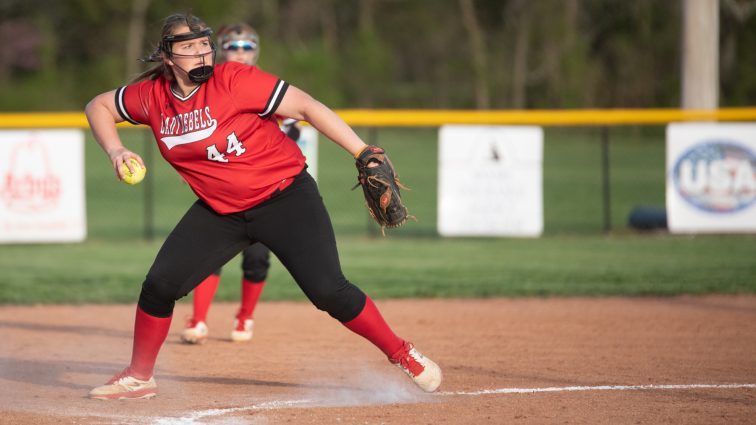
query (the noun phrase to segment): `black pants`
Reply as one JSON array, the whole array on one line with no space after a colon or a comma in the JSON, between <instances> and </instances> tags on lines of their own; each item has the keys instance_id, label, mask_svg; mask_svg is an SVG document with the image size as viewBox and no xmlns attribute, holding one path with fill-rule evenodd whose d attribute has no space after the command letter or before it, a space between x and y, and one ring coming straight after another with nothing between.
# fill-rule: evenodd
<instances>
[{"instance_id":1,"label":"black pants","mask_svg":"<svg viewBox=\"0 0 756 425\"><path fill-rule=\"evenodd\" d=\"M346 280L341 269L332 225L314 179L304 170L290 186L259 205L242 212L225 215L218 214L203 202L198 201L193 204L164 242L143 284L138 305L148 314L159 317L167 317L172 314L176 300L188 294L203 280L245 248L256 242L261 242L273 252L287 269L308 298L316 307L342 322L350 321L360 313L364 306L366 297L361 290Z\"/></svg>"},{"instance_id":2,"label":"black pants","mask_svg":"<svg viewBox=\"0 0 756 425\"><path fill-rule=\"evenodd\" d=\"M268 271L270 267L270 250L264 245L258 242L251 245L242 251L242 270L244 279L256 283L266 281ZM218 268L213 274L220 276L222 272L222 268Z\"/></svg>"}]
</instances>

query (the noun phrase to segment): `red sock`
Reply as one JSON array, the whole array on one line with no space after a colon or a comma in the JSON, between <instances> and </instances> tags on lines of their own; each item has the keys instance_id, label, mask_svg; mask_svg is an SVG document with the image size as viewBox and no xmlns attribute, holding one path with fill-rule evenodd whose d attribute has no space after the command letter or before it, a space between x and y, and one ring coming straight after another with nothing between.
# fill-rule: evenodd
<instances>
[{"instance_id":1,"label":"red sock","mask_svg":"<svg viewBox=\"0 0 756 425\"><path fill-rule=\"evenodd\" d=\"M139 379L146 380L152 377L154 367L158 353L166 338L171 324L172 316L165 318L161 318L149 315L137 306L134 329L134 335L132 355L130 370L132 375Z\"/></svg>"},{"instance_id":2,"label":"red sock","mask_svg":"<svg viewBox=\"0 0 756 425\"><path fill-rule=\"evenodd\" d=\"M390 356L400 349L405 342L395 334L390 328L381 315L379 311L370 297L366 297L366 301L365 306L360 314L354 319L348 322L343 323L347 328L367 339L379 348L385 355Z\"/></svg>"},{"instance_id":3,"label":"red sock","mask_svg":"<svg viewBox=\"0 0 756 425\"><path fill-rule=\"evenodd\" d=\"M215 294L220 280L220 276L216 274L211 274L194 289L193 300L193 320L197 322L201 321L206 323L206 317Z\"/></svg>"},{"instance_id":4,"label":"red sock","mask_svg":"<svg viewBox=\"0 0 756 425\"><path fill-rule=\"evenodd\" d=\"M246 318L252 319L254 314L255 309L266 282L264 281L258 282L254 282L246 279L242 279L241 303L237 318L241 320L248 319Z\"/></svg>"}]
</instances>

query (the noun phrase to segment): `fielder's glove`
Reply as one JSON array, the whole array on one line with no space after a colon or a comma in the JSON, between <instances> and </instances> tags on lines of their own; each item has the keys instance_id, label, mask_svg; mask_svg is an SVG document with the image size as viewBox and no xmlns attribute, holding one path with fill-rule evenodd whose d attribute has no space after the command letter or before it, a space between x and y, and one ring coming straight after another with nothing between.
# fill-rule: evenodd
<instances>
[{"instance_id":1,"label":"fielder's glove","mask_svg":"<svg viewBox=\"0 0 756 425\"><path fill-rule=\"evenodd\" d=\"M415 219L415 217L409 215L406 206L401 202L400 189L409 189L401 184L389 159L382 148L370 144L356 156L356 167L358 171L358 183L353 187L362 186L367 208L373 218L381 227L381 232L385 236L385 227L393 228L401 226L410 218Z\"/></svg>"}]
</instances>

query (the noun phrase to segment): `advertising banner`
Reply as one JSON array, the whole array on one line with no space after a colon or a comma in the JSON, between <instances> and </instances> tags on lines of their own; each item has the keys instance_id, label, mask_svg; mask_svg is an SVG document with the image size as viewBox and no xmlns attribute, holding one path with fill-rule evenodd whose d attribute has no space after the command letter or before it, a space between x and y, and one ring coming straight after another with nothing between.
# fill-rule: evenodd
<instances>
[{"instance_id":1,"label":"advertising banner","mask_svg":"<svg viewBox=\"0 0 756 425\"><path fill-rule=\"evenodd\" d=\"M539 237L543 230L542 176L543 148L543 132L540 127L518 126L482 126L449 125L441 127L439 137L438 230L441 236L496 236Z\"/></svg>"},{"instance_id":2,"label":"advertising banner","mask_svg":"<svg viewBox=\"0 0 756 425\"><path fill-rule=\"evenodd\" d=\"M302 126L300 130L300 135L297 141L296 141L306 158L307 170L310 175L317 181L317 173L318 169L317 165L318 161L318 138L319 134L317 130L310 126Z\"/></svg>"},{"instance_id":3,"label":"advertising banner","mask_svg":"<svg viewBox=\"0 0 756 425\"><path fill-rule=\"evenodd\" d=\"M743 233L756 232L756 152L756 124L736 123L675 123L667 126L667 168L666 199L669 230L674 233Z\"/></svg>"},{"instance_id":4,"label":"advertising banner","mask_svg":"<svg viewBox=\"0 0 756 425\"><path fill-rule=\"evenodd\" d=\"M21 130L17 131L0 131L0 243L78 242L84 240L86 236L85 186L84 181L84 136L81 130Z\"/></svg>"}]
</instances>

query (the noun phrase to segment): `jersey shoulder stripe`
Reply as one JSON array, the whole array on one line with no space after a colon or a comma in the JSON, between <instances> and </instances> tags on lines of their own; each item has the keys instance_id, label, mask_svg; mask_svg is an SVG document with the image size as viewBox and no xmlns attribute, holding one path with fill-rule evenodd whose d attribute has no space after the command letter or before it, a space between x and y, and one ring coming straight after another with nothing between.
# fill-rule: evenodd
<instances>
[{"instance_id":1,"label":"jersey shoulder stripe","mask_svg":"<svg viewBox=\"0 0 756 425\"><path fill-rule=\"evenodd\" d=\"M289 84L284 81L279 79L275 86L275 87L262 112L257 115L263 118L267 118L273 115L277 109L281 102L288 88Z\"/></svg>"},{"instance_id":2,"label":"jersey shoulder stripe","mask_svg":"<svg viewBox=\"0 0 756 425\"><path fill-rule=\"evenodd\" d=\"M126 109L124 101L124 95L126 86L117 89L115 95L115 103L116 109L122 118L130 123L135 125L139 125L139 123L133 119Z\"/></svg>"}]
</instances>

